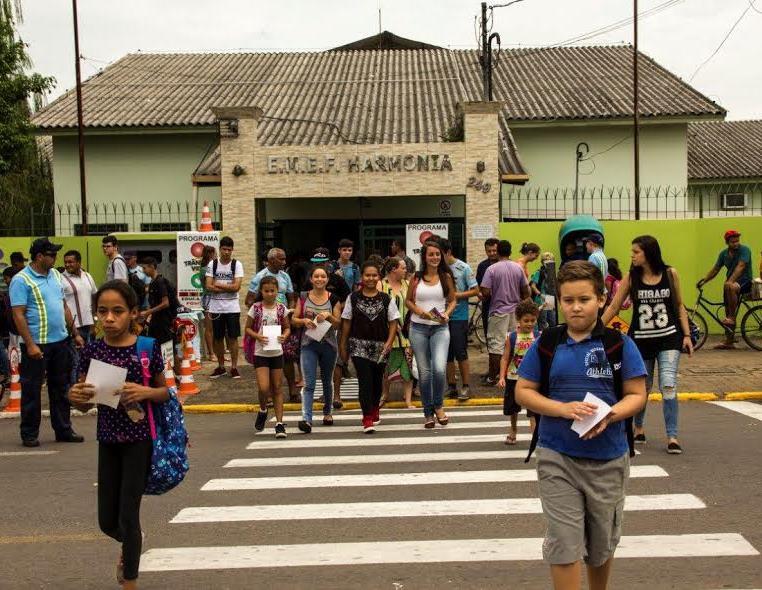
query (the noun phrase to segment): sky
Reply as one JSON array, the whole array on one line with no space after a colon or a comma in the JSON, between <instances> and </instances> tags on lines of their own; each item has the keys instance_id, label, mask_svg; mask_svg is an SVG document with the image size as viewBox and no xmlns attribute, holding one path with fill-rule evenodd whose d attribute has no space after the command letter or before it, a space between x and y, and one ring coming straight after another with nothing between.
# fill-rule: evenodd
<instances>
[{"instance_id":1,"label":"sky","mask_svg":"<svg viewBox=\"0 0 762 590\"><path fill-rule=\"evenodd\" d=\"M113 0L78 0L83 79L126 54L139 51L147 52L274 51L322 50L378 33L380 7L382 28L401 36L450 48L477 48L473 19L480 11L479 0ZM708 0L670 0L663 10L639 20L640 50L692 85L728 110L728 119L762 119L762 66L762 0ZM628 0L521 0L512 6L495 9L492 30L500 34L504 47L532 47L552 45L632 17L633 3ZM37 72L55 77L58 83L49 100L74 86L74 57L71 3L67 0L23 0L23 22L18 29L27 46ZM582 42L588 45L632 43L632 24ZM666 0L639 0L640 13L664 5ZM711 56L740 17L737 25L715 56ZM507 0L491 0L491 4L501 4Z\"/></svg>"}]
</instances>

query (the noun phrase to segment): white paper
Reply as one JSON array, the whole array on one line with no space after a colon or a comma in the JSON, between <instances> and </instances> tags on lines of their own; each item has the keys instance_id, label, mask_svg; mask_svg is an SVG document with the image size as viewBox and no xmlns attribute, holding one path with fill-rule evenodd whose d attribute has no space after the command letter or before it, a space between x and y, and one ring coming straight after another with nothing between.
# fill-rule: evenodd
<instances>
[{"instance_id":1,"label":"white paper","mask_svg":"<svg viewBox=\"0 0 762 590\"><path fill-rule=\"evenodd\" d=\"M312 329L306 329L305 334L315 341L321 341L329 330L331 326L330 322L326 320L319 323L314 320L312 321L316 323L316 328Z\"/></svg>"},{"instance_id":2,"label":"white paper","mask_svg":"<svg viewBox=\"0 0 762 590\"><path fill-rule=\"evenodd\" d=\"M281 350L282 346L278 339L281 334L281 325L266 325L262 327L262 334L268 338L268 342L263 346L263 350Z\"/></svg>"},{"instance_id":3,"label":"white paper","mask_svg":"<svg viewBox=\"0 0 762 590\"><path fill-rule=\"evenodd\" d=\"M589 416L582 420L574 420L571 429L581 437L585 435L611 412L611 406L588 391L583 401L589 403L597 404L597 409L594 414Z\"/></svg>"},{"instance_id":4,"label":"white paper","mask_svg":"<svg viewBox=\"0 0 762 590\"><path fill-rule=\"evenodd\" d=\"M547 293L544 297L544 308L547 310L551 310L555 308L555 296L553 295L547 295Z\"/></svg>"},{"instance_id":5,"label":"white paper","mask_svg":"<svg viewBox=\"0 0 762 590\"><path fill-rule=\"evenodd\" d=\"M96 393L91 401L94 403L103 404L115 409L118 405L121 397L113 394L123 387L126 381L127 373L127 368L121 368L95 359L90 361L89 369L85 381L95 387Z\"/></svg>"}]
</instances>

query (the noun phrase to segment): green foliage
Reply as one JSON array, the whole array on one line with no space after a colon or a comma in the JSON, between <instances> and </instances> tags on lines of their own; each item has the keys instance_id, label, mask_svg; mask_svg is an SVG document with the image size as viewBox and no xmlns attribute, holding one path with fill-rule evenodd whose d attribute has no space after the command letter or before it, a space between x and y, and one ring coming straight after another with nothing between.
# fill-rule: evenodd
<instances>
[{"instance_id":1,"label":"green foliage","mask_svg":"<svg viewBox=\"0 0 762 590\"><path fill-rule=\"evenodd\" d=\"M15 21L21 15L19 1L0 0L0 218L4 227L22 229L30 226L30 211L52 203L52 183L49 164L41 157L30 120L30 98L39 103L39 97L54 87L54 78L26 71L31 65L25 45L18 37L15 30Z\"/></svg>"}]
</instances>

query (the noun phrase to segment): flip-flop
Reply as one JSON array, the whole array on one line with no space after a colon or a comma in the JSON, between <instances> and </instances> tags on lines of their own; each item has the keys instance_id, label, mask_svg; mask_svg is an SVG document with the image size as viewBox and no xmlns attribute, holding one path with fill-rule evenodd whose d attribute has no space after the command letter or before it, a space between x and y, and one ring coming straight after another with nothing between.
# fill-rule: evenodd
<instances>
[{"instance_id":1,"label":"flip-flop","mask_svg":"<svg viewBox=\"0 0 762 590\"><path fill-rule=\"evenodd\" d=\"M516 435L512 434L508 434L506 438L505 443L507 445L515 445L517 441Z\"/></svg>"},{"instance_id":2,"label":"flip-flop","mask_svg":"<svg viewBox=\"0 0 762 590\"><path fill-rule=\"evenodd\" d=\"M323 425L328 426L330 426L334 424L334 420L332 415L324 415L323 418Z\"/></svg>"},{"instance_id":3,"label":"flip-flop","mask_svg":"<svg viewBox=\"0 0 762 590\"><path fill-rule=\"evenodd\" d=\"M735 345L732 343L723 343L725 342L718 344L713 347L716 350L732 350L736 349Z\"/></svg>"}]
</instances>

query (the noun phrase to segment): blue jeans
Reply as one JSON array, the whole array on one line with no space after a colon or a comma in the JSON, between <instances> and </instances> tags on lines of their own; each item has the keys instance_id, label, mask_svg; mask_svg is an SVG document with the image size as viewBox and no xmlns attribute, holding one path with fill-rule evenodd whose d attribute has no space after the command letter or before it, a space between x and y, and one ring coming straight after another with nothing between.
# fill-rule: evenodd
<instances>
[{"instance_id":1,"label":"blue jeans","mask_svg":"<svg viewBox=\"0 0 762 590\"><path fill-rule=\"evenodd\" d=\"M450 337L448 325L428 325L411 322L410 333L410 339L418 369L420 390L424 416L432 416L443 404L443 396L446 384L446 368Z\"/></svg>"},{"instance_id":2,"label":"blue jeans","mask_svg":"<svg viewBox=\"0 0 762 590\"><path fill-rule=\"evenodd\" d=\"M314 394L316 386L318 365L320 367L324 401L323 414L327 415L331 414L333 398L333 373L338 354L336 349L327 342L323 340L318 342L312 341L301 347L300 365L305 384L302 393L302 416L304 421L312 423Z\"/></svg>"},{"instance_id":3,"label":"blue jeans","mask_svg":"<svg viewBox=\"0 0 762 590\"><path fill-rule=\"evenodd\" d=\"M662 403L664 419L667 437L678 437L678 418L677 379L680 356L680 350L666 350L658 353L655 359L644 360L647 372L646 385L647 393L652 390L655 366L658 362L659 382L659 388L663 399ZM643 427L646 410L645 406L642 411L635 416L634 423L639 429Z\"/></svg>"},{"instance_id":4,"label":"blue jeans","mask_svg":"<svg viewBox=\"0 0 762 590\"><path fill-rule=\"evenodd\" d=\"M70 385L76 384L79 379L79 350L76 346L73 339L71 339L72 367L70 378ZM84 326L77 328L78 332L84 341L85 345L95 339L94 326L90 325L91 326Z\"/></svg>"}]
</instances>

